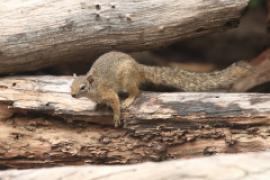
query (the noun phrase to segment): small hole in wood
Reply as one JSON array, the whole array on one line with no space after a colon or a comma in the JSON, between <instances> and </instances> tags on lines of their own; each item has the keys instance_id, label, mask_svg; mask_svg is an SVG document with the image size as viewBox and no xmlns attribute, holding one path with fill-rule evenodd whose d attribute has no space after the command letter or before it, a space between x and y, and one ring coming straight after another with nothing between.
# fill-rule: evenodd
<instances>
[{"instance_id":1,"label":"small hole in wood","mask_svg":"<svg viewBox=\"0 0 270 180\"><path fill-rule=\"evenodd\" d=\"M96 20L99 20L100 18L100 14L96 14Z\"/></svg>"},{"instance_id":2,"label":"small hole in wood","mask_svg":"<svg viewBox=\"0 0 270 180\"><path fill-rule=\"evenodd\" d=\"M111 5L111 8L114 9L117 7L115 5Z\"/></svg>"},{"instance_id":3,"label":"small hole in wood","mask_svg":"<svg viewBox=\"0 0 270 180\"><path fill-rule=\"evenodd\" d=\"M95 5L96 10L100 10L101 8L102 7L98 4Z\"/></svg>"},{"instance_id":4,"label":"small hole in wood","mask_svg":"<svg viewBox=\"0 0 270 180\"><path fill-rule=\"evenodd\" d=\"M16 134L14 138L17 140L18 140L20 136L17 134Z\"/></svg>"},{"instance_id":5,"label":"small hole in wood","mask_svg":"<svg viewBox=\"0 0 270 180\"><path fill-rule=\"evenodd\" d=\"M12 85L14 87L17 85L16 82L13 82Z\"/></svg>"}]
</instances>

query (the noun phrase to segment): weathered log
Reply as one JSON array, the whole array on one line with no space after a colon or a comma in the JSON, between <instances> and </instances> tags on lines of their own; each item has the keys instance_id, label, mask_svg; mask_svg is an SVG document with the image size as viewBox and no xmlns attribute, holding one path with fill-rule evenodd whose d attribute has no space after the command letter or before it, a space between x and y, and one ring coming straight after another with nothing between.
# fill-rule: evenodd
<instances>
[{"instance_id":1,"label":"weathered log","mask_svg":"<svg viewBox=\"0 0 270 180\"><path fill-rule=\"evenodd\" d=\"M158 161L169 159L206 155L218 153L231 153L257 151L265 150L270 148L270 133L269 129L270 117L270 94L222 93L142 93L131 107L122 112L123 127L114 129L111 114L108 110L96 111L94 102L87 99L74 99L69 94L69 87L72 77L41 76L39 77L9 77L0 79L0 109L6 113L2 113L0 140L0 168L26 168L70 164L123 164L141 162L149 160Z\"/></svg>"},{"instance_id":2,"label":"weathered log","mask_svg":"<svg viewBox=\"0 0 270 180\"><path fill-rule=\"evenodd\" d=\"M189 160L178 160L156 163L144 163L135 165L115 166L94 166L72 167L62 167L41 169L23 170L12 170L0 172L0 178L3 179L22 180L31 179L48 180L46 179L54 180L63 179L67 180L80 179L82 180L87 179L112 180L117 179L128 179L132 180L153 179L159 180L170 179L192 180L196 179L205 180L216 180L241 179L245 180L264 179L269 179L270 173L270 164L269 160L270 156L270 152L251 153L232 155L221 155L212 157L191 159Z\"/></svg>"},{"instance_id":3,"label":"weathered log","mask_svg":"<svg viewBox=\"0 0 270 180\"><path fill-rule=\"evenodd\" d=\"M174 41L197 36L230 28L237 26L243 9L247 6L248 0L178 0L131 1L113 0L92 1L78 0L74 1L64 0L49 0L37 1L31 0L26 2L23 0L0 1L0 20L1 24L0 31L0 73L16 72L21 71L33 70L55 64L70 61L87 60L90 56L99 54L109 50L114 49L125 51L137 51L152 48L174 42Z\"/></svg>"}]
</instances>

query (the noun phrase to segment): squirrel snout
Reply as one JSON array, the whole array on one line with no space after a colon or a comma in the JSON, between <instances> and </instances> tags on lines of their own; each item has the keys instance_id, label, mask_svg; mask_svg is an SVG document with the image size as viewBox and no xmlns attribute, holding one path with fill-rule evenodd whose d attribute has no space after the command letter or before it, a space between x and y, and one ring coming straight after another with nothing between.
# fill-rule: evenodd
<instances>
[{"instance_id":1,"label":"squirrel snout","mask_svg":"<svg viewBox=\"0 0 270 180\"><path fill-rule=\"evenodd\" d=\"M72 94L70 95L74 98L76 98L76 94Z\"/></svg>"}]
</instances>

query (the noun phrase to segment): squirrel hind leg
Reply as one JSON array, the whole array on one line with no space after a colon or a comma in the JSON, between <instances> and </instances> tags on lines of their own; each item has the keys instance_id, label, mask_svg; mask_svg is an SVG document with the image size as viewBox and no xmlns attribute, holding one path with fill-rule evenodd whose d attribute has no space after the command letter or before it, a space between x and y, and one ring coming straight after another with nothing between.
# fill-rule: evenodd
<instances>
[{"instance_id":1,"label":"squirrel hind leg","mask_svg":"<svg viewBox=\"0 0 270 180\"><path fill-rule=\"evenodd\" d=\"M120 78L121 84L121 88L127 92L128 93L128 97L123 101L121 107L124 109L128 107L133 103L135 99L139 94L140 93L139 86L142 81L142 77L138 68L138 65L133 63L132 63L125 67L125 68L122 72Z\"/></svg>"},{"instance_id":2,"label":"squirrel hind leg","mask_svg":"<svg viewBox=\"0 0 270 180\"><path fill-rule=\"evenodd\" d=\"M137 84L133 82L133 84L129 84L126 88L129 95L128 96L123 102L121 106L124 109L130 106L134 101L139 94L140 92L138 87Z\"/></svg>"}]
</instances>

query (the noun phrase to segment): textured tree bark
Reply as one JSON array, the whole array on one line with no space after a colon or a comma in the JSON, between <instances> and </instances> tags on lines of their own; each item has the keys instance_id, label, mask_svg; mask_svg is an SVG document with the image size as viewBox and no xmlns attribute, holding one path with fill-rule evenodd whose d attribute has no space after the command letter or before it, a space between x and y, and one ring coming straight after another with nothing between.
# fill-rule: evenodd
<instances>
[{"instance_id":1,"label":"textured tree bark","mask_svg":"<svg viewBox=\"0 0 270 180\"><path fill-rule=\"evenodd\" d=\"M95 166L73 167L62 167L42 169L22 170L12 170L0 172L0 179L7 179L19 180L24 179L55 180L62 179L70 180L77 179L95 179L104 180L125 179L138 180L155 178L157 180L171 179L192 180L196 179L205 180L213 180L217 179L221 180L236 179L252 180L257 179L268 179L270 175L270 165L269 160L270 156L269 152L251 153L232 155L221 155L212 157L191 159L192 160L177 160L158 163L144 163L135 165L115 166Z\"/></svg>"},{"instance_id":2,"label":"textured tree bark","mask_svg":"<svg viewBox=\"0 0 270 180\"><path fill-rule=\"evenodd\" d=\"M161 161L167 159L208 155L219 153L229 153L246 152L266 150L270 148L270 133L269 129L270 117L270 94L222 93L142 93L130 108L122 112L123 127L114 129L111 114L108 110L96 111L94 102L87 99L74 99L69 94L69 87L72 77L41 76L39 77L9 77L0 79L0 105L1 118L0 125L1 129L0 138L0 168L26 168L73 164L127 164L148 161Z\"/></svg>"},{"instance_id":3,"label":"textured tree bark","mask_svg":"<svg viewBox=\"0 0 270 180\"><path fill-rule=\"evenodd\" d=\"M247 6L248 0L178 0L158 0L150 1L144 0L138 1L126 0L128 1L116 0L88 1L84 0L68 1L70 0L48 0L38 1L30 0L26 2L23 0L0 1L0 20L1 24L0 31L0 73L4 73L33 70L55 64L70 61L86 60L91 56L97 55L106 51L113 49L125 51L137 51L152 48L174 42L174 41L231 28L237 26L243 9Z\"/></svg>"}]
</instances>

